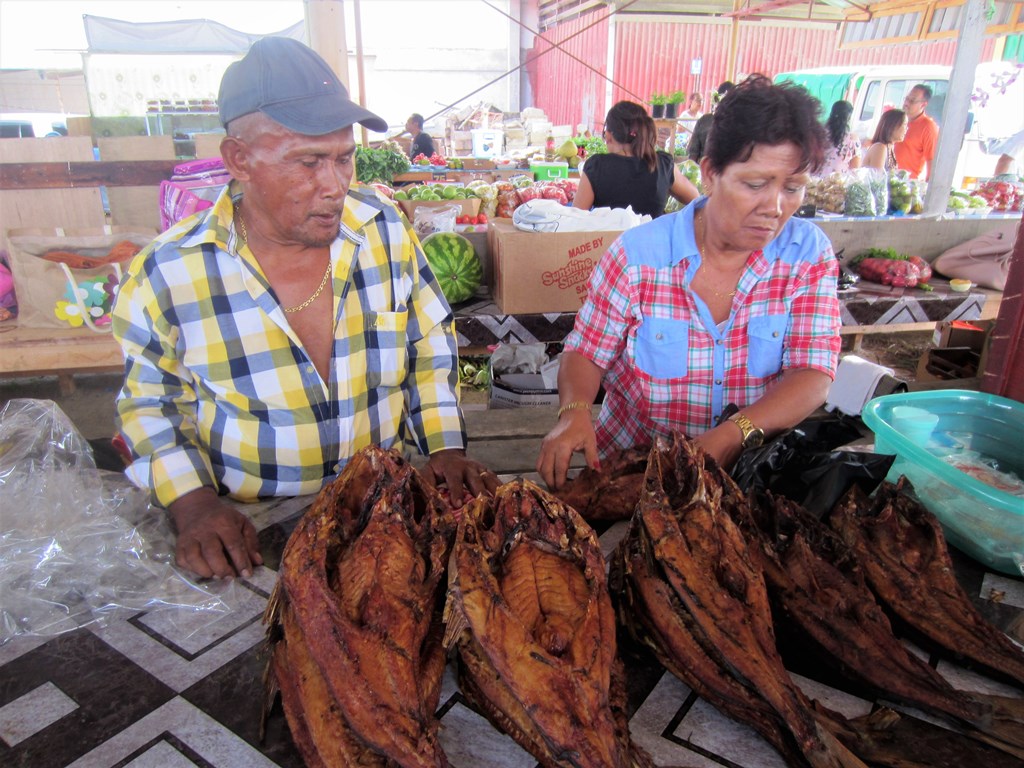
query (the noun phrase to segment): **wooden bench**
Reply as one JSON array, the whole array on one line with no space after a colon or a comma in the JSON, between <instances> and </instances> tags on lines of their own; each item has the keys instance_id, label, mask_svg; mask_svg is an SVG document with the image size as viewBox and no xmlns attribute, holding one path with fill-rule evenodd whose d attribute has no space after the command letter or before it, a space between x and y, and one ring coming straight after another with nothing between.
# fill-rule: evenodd
<instances>
[{"instance_id":1,"label":"wooden bench","mask_svg":"<svg viewBox=\"0 0 1024 768\"><path fill-rule=\"evenodd\" d=\"M68 395L74 391L74 373L105 373L123 371L124 365L120 347L109 333L97 333L87 329L54 329L18 327L13 320L0 324L0 377L22 377L40 375L57 375L61 394Z\"/></svg>"}]
</instances>

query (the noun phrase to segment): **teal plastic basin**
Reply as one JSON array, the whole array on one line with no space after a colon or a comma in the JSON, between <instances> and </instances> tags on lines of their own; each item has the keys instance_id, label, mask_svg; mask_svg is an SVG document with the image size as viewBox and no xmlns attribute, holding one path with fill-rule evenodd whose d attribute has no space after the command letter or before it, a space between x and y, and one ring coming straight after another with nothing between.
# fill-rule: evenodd
<instances>
[{"instance_id":1,"label":"teal plastic basin","mask_svg":"<svg viewBox=\"0 0 1024 768\"><path fill-rule=\"evenodd\" d=\"M911 481L919 498L939 520L950 543L985 565L1008 574L1024 575L1024 497L1002 490L951 465L948 456L990 462L1000 471L1024 480L1024 404L1003 397L965 390L943 390L888 395L868 401L862 412L863 421L875 434L875 452L896 455L887 479L895 481L903 474ZM899 415L907 406L921 409L938 417L931 434L924 439L899 429Z\"/></svg>"}]
</instances>

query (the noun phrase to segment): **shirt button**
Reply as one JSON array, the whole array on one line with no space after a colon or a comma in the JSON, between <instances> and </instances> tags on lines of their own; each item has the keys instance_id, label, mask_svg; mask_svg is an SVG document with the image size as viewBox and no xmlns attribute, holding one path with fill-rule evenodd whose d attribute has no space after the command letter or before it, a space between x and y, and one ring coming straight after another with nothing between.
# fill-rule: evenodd
<instances>
[{"instance_id":1,"label":"shirt button","mask_svg":"<svg viewBox=\"0 0 1024 768\"><path fill-rule=\"evenodd\" d=\"M308 365L306 369L306 372L311 374L314 372L314 368L312 365Z\"/></svg>"},{"instance_id":2,"label":"shirt button","mask_svg":"<svg viewBox=\"0 0 1024 768\"><path fill-rule=\"evenodd\" d=\"M723 345L724 341L725 340L719 340L715 343L718 345Z\"/></svg>"},{"instance_id":3,"label":"shirt button","mask_svg":"<svg viewBox=\"0 0 1024 768\"><path fill-rule=\"evenodd\" d=\"M658 340L660 340L663 338L663 334L661 333L657 333L655 338Z\"/></svg>"},{"instance_id":4,"label":"shirt button","mask_svg":"<svg viewBox=\"0 0 1024 768\"><path fill-rule=\"evenodd\" d=\"M773 332L772 336L777 338L779 336L779 332L778 331L774 331L776 332Z\"/></svg>"},{"instance_id":5,"label":"shirt button","mask_svg":"<svg viewBox=\"0 0 1024 768\"><path fill-rule=\"evenodd\" d=\"M718 379L714 381L716 385L720 385L722 384L722 380Z\"/></svg>"},{"instance_id":6,"label":"shirt button","mask_svg":"<svg viewBox=\"0 0 1024 768\"><path fill-rule=\"evenodd\" d=\"M336 472L340 472L341 466L340 468L340 464L337 464L333 466L332 471L338 473Z\"/></svg>"}]
</instances>

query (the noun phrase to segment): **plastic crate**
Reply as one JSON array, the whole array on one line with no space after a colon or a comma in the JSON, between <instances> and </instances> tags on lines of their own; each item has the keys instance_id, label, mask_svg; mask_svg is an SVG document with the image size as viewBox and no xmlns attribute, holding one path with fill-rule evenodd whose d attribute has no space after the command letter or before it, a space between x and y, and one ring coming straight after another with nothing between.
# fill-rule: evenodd
<instances>
[{"instance_id":1,"label":"plastic crate","mask_svg":"<svg viewBox=\"0 0 1024 768\"><path fill-rule=\"evenodd\" d=\"M862 414L865 423L875 434L875 452L896 455L887 479L894 481L904 474L913 484L915 493L940 522L950 543L987 566L1009 574L1024 575L1024 496L980 479L976 470L964 471L954 465L959 462L973 468L979 458L992 462L1012 479L1024 479L1024 454L1021 450L1021 436L1024 432L1024 404L999 396L964 390L942 390L888 395L868 401ZM895 409L908 406L921 409L938 418L930 434L915 437L911 432L900 428Z\"/></svg>"},{"instance_id":2,"label":"plastic crate","mask_svg":"<svg viewBox=\"0 0 1024 768\"><path fill-rule=\"evenodd\" d=\"M551 163L530 164L530 171L534 174L537 181L541 181L568 178L568 163L562 162L553 162Z\"/></svg>"}]
</instances>

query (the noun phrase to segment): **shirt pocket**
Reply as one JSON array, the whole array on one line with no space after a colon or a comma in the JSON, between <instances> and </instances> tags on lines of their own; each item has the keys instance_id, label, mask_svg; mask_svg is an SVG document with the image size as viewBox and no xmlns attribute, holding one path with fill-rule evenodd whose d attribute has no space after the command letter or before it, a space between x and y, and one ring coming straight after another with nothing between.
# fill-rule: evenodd
<instances>
[{"instance_id":1,"label":"shirt pocket","mask_svg":"<svg viewBox=\"0 0 1024 768\"><path fill-rule=\"evenodd\" d=\"M750 318L748 325L749 346L747 366L750 376L762 378L776 374L781 370L785 335L789 322L789 314L770 314Z\"/></svg>"},{"instance_id":2,"label":"shirt pocket","mask_svg":"<svg viewBox=\"0 0 1024 768\"><path fill-rule=\"evenodd\" d=\"M400 387L406 379L408 368L407 333L408 311L396 312L372 312L367 314L365 328L367 364L367 383L369 390L380 387L391 388Z\"/></svg>"},{"instance_id":3,"label":"shirt pocket","mask_svg":"<svg viewBox=\"0 0 1024 768\"><path fill-rule=\"evenodd\" d=\"M636 364L641 371L651 377L660 379L681 378L686 376L688 371L688 352L690 321L678 319L647 317L637 329L636 342Z\"/></svg>"}]
</instances>

